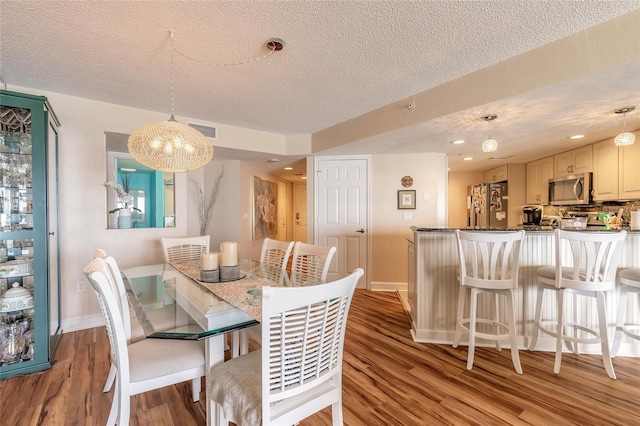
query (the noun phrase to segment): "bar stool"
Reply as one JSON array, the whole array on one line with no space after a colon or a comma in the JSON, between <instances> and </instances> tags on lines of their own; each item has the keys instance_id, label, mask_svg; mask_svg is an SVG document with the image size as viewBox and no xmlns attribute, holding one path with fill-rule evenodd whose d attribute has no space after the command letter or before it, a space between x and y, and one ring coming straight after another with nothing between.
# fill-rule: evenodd
<instances>
[{"instance_id":1,"label":"bar stool","mask_svg":"<svg viewBox=\"0 0 640 426\"><path fill-rule=\"evenodd\" d=\"M456 230L460 267L458 279L460 283L458 300L456 330L453 347L457 349L463 330L469 334L467 369L472 370L476 337L495 341L497 351L501 350L500 341L509 339L513 364L518 374L523 374L516 340L516 332L514 291L518 284L520 248L525 235L525 231L506 232L483 231L475 232ZM477 318L477 299L482 292L494 293L494 318ZM505 297L506 318L501 321L499 301L500 295ZM464 319L466 296L470 290L469 317ZM494 328L488 332L477 330L477 324L484 324Z\"/></svg>"},{"instance_id":2,"label":"bar stool","mask_svg":"<svg viewBox=\"0 0 640 426\"><path fill-rule=\"evenodd\" d=\"M620 290L617 311L617 317L616 328L613 345L611 352L611 357L615 357L620 347L623 334L635 339L640 340L640 324L624 324L628 292L636 293L640 294L640 268L630 268L622 270L619 274Z\"/></svg>"},{"instance_id":3,"label":"bar stool","mask_svg":"<svg viewBox=\"0 0 640 426\"><path fill-rule=\"evenodd\" d=\"M538 286L535 319L532 340L528 350L535 349L540 331L556 338L556 350L554 373L559 374L561 365L563 341L574 353L578 354L578 343L590 344L601 343L604 368L611 379L616 378L609 352L604 292L615 289L615 275L626 231L610 233L606 232L583 232L555 229L555 249L556 265L538 268L537 273ZM590 328L584 325L577 324L577 294L597 299L598 329ZM557 291L557 321L542 320L543 295L545 290ZM573 318L571 322L565 320L563 309L565 293L573 294Z\"/></svg>"}]
</instances>

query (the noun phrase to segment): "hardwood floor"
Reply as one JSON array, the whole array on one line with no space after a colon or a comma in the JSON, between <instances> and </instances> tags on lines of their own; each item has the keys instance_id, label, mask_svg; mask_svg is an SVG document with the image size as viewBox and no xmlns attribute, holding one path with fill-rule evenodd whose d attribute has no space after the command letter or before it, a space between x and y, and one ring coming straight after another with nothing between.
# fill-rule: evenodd
<instances>
[{"instance_id":1,"label":"hardwood floor","mask_svg":"<svg viewBox=\"0 0 640 426\"><path fill-rule=\"evenodd\" d=\"M618 380L609 380L599 356L564 354L561 374L553 374L553 353L520 351L524 375L515 374L508 349L498 353L494 348L477 348L474 369L466 371L466 347L453 348L449 345L418 344L411 339L408 319L396 294L358 290L353 301L349 319L344 358L343 403L345 425L349 426L406 425L629 425L640 424L640 358L617 358L613 361ZM102 389L108 369L108 341L103 327L64 334L52 368L45 372L0 381L0 425L105 425L113 393L103 394ZM132 397L131 425L205 425L204 386L200 403L191 403L189 382ZM301 422L301 426L311 426L332 424L328 409Z\"/></svg>"}]
</instances>

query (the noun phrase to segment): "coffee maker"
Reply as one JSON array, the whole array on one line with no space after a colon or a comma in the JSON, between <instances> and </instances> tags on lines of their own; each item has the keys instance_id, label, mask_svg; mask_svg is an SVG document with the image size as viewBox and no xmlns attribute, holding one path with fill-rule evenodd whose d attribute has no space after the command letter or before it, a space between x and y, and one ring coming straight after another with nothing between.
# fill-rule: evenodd
<instances>
[{"instance_id":1,"label":"coffee maker","mask_svg":"<svg viewBox=\"0 0 640 426\"><path fill-rule=\"evenodd\" d=\"M542 207L538 206L524 206L522 211L523 213L523 225L531 225L540 226L542 218Z\"/></svg>"}]
</instances>

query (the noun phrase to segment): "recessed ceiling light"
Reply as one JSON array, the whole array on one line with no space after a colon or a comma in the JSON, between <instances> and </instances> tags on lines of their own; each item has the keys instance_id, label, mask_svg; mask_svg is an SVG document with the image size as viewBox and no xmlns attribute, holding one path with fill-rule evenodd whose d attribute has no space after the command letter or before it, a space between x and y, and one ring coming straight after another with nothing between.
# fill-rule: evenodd
<instances>
[{"instance_id":1,"label":"recessed ceiling light","mask_svg":"<svg viewBox=\"0 0 640 426\"><path fill-rule=\"evenodd\" d=\"M579 135L574 135L569 137L569 139L573 139L572 140L576 139L580 139L585 137L585 135L577 134Z\"/></svg>"},{"instance_id":2,"label":"recessed ceiling light","mask_svg":"<svg viewBox=\"0 0 640 426\"><path fill-rule=\"evenodd\" d=\"M289 171L294 169L291 167L284 167L284 170L288 170Z\"/></svg>"},{"instance_id":3,"label":"recessed ceiling light","mask_svg":"<svg viewBox=\"0 0 640 426\"><path fill-rule=\"evenodd\" d=\"M463 159L464 161L468 161L473 160L473 157L464 157Z\"/></svg>"},{"instance_id":4,"label":"recessed ceiling light","mask_svg":"<svg viewBox=\"0 0 640 426\"><path fill-rule=\"evenodd\" d=\"M452 144L456 144L454 145L463 144L465 143L465 140L455 140L450 143Z\"/></svg>"},{"instance_id":5,"label":"recessed ceiling light","mask_svg":"<svg viewBox=\"0 0 640 426\"><path fill-rule=\"evenodd\" d=\"M268 162L275 163L280 161L280 160L276 158L272 158L268 160Z\"/></svg>"}]
</instances>

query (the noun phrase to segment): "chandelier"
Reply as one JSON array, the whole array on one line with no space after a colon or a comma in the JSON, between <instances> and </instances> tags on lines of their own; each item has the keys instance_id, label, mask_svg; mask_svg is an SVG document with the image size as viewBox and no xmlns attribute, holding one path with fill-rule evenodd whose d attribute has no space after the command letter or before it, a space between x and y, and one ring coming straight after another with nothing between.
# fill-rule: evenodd
<instances>
[{"instance_id":1,"label":"chandelier","mask_svg":"<svg viewBox=\"0 0 640 426\"><path fill-rule=\"evenodd\" d=\"M635 110L635 106L627 106L613 110L617 114L623 114L623 131L615 137L614 141L615 145L620 146L628 146L634 144L635 140L635 134L626 131L626 113L630 112Z\"/></svg>"},{"instance_id":2,"label":"chandelier","mask_svg":"<svg viewBox=\"0 0 640 426\"><path fill-rule=\"evenodd\" d=\"M214 149L210 141L201 133L189 125L176 121L174 115L174 50L189 59L194 60L177 51L174 46L174 31L169 29L171 53L171 117L167 120L147 123L136 129L130 136L128 140L128 152L139 162L153 169L166 172L185 172L197 169L208 163L212 158ZM275 51L282 50L283 42L279 39L271 38L267 43L270 52L262 57L233 64L215 64L218 65L237 65L264 58Z\"/></svg>"},{"instance_id":3,"label":"chandelier","mask_svg":"<svg viewBox=\"0 0 640 426\"><path fill-rule=\"evenodd\" d=\"M491 137L491 122L497 118L497 114L491 114L480 117L489 123L489 137L483 142L482 147L483 152L495 152L498 146L498 142Z\"/></svg>"}]
</instances>

